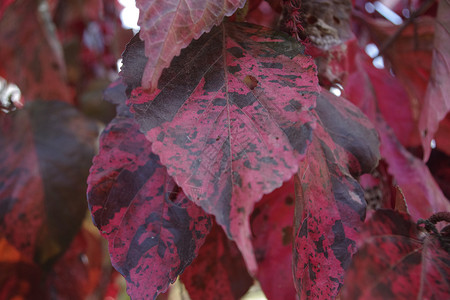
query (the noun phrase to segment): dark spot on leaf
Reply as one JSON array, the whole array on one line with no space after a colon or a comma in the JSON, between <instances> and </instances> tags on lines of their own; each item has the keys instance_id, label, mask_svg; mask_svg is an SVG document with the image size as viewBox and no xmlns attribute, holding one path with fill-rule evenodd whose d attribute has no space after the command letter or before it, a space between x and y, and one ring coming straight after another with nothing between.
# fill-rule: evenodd
<instances>
[{"instance_id":1,"label":"dark spot on leaf","mask_svg":"<svg viewBox=\"0 0 450 300\"><path fill-rule=\"evenodd\" d=\"M286 246L291 244L292 243L293 227L291 226L287 226L282 229L282 244Z\"/></svg>"},{"instance_id":2,"label":"dark spot on leaf","mask_svg":"<svg viewBox=\"0 0 450 300\"><path fill-rule=\"evenodd\" d=\"M244 57L243 52L243 50L241 48L237 47L232 47L226 50L232 54L237 58L241 58Z\"/></svg>"},{"instance_id":3,"label":"dark spot on leaf","mask_svg":"<svg viewBox=\"0 0 450 300\"><path fill-rule=\"evenodd\" d=\"M341 263L341 267L346 271L349 265L350 265L352 253L350 251L355 248L355 241L351 240L346 237L343 225L341 220L337 220L333 226L332 230L334 234L334 241L331 247L334 255Z\"/></svg>"},{"instance_id":4,"label":"dark spot on leaf","mask_svg":"<svg viewBox=\"0 0 450 300\"><path fill-rule=\"evenodd\" d=\"M302 225L299 231L298 236L299 238L303 237L307 237L308 225L307 219L306 217L303 221Z\"/></svg>"},{"instance_id":5,"label":"dark spot on leaf","mask_svg":"<svg viewBox=\"0 0 450 300\"><path fill-rule=\"evenodd\" d=\"M255 77L251 75L248 75L244 77L244 82L249 89L252 90L258 85L258 81Z\"/></svg>"},{"instance_id":6,"label":"dark spot on leaf","mask_svg":"<svg viewBox=\"0 0 450 300\"><path fill-rule=\"evenodd\" d=\"M293 197L289 195L289 197L288 195L285 199L285 204L291 206L289 205L293 205L294 201L294 198Z\"/></svg>"},{"instance_id":7,"label":"dark spot on leaf","mask_svg":"<svg viewBox=\"0 0 450 300\"><path fill-rule=\"evenodd\" d=\"M270 63L262 62L260 63L263 68L282 69L283 69L283 65L280 63Z\"/></svg>"},{"instance_id":8,"label":"dark spot on leaf","mask_svg":"<svg viewBox=\"0 0 450 300\"><path fill-rule=\"evenodd\" d=\"M241 65L236 65L238 66L228 66L227 68L228 72L230 72L232 74L239 72L242 70L240 66Z\"/></svg>"},{"instance_id":9,"label":"dark spot on leaf","mask_svg":"<svg viewBox=\"0 0 450 300\"><path fill-rule=\"evenodd\" d=\"M218 106L225 106L227 103L226 99L222 98L217 98L213 100L213 105Z\"/></svg>"}]
</instances>

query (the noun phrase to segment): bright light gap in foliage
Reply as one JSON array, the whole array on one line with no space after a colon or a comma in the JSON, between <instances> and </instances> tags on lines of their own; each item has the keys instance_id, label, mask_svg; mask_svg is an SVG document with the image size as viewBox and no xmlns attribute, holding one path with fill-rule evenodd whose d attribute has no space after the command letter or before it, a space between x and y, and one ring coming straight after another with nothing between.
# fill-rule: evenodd
<instances>
[{"instance_id":1,"label":"bright light gap in foliage","mask_svg":"<svg viewBox=\"0 0 450 300\"><path fill-rule=\"evenodd\" d=\"M372 62L375 67L379 69L383 69L384 67L384 61L382 57L377 55L380 53L378 48L375 44L371 43L370 43L366 45L365 50L366 54L370 56L373 60L373 62Z\"/></svg>"},{"instance_id":2,"label":"bright light gap in foliage","mask_svg":"<svg viewBox=\"0 0 450 300\"><path fill-rule=\"evenodd\" d=\"M1 106L5 107L9 107L12 103L15 107L20 107L22 106L21 101L21 92L19 88L16 84L12 83L8 83L4 78L0 77L0 102ZM8 111L4 109L1 110L6 113L10 111Z\"/></svg>"},{"instance_id":3,"label":"bright light gap in foliage","mask_svg":"<svg viewBox=\"0 0 450 300\"><path fill-rule=\"evenodd\" d=\"M135 34L140 30L140 26L137 25L138 20L139 16L139 11L137 7L136 6L135 0L118 0L121 5L124 6L120 14L120 18L122 23L122 27L126 29L132 29ZM122 58L117 59L117 70L119 73L123 63L122 62Z\"/></svg>"},{"instance_id":4,"label":"bright light gap in foliage","mask_svg":"<svg viewBox=\"0 0 450 300\"><path fill-rule=\"evenodd\" d=\"M120 4L124 6L124 7L120 14L120 18L122 23L123 28L129 29L133 29L133 30L136 34L140 29L140 28L137 23L138 21L139 15L139 11L137 7L136 6L135 0L118 0Z\"/></svg>"},{"instance_id":5,"label":"bright light gap in foliage","mask_svg":"<svg viewBox=\"0 0 450 300\"><path fill-rule=\"evenodd\" d=\"M334 83L336 84L332 84L334 85L330 87L329 91L335 95L339 97L340 96L341 96L343 90L343 86L341 84L337 83Z\"/></svg>"},{"instance_id":6,"label":"bright light gap in foliage","mask_svg":"<svg viewBox=\"0 0 450 300\"><path fill-rule=\"evenodd\" d=\"M382 15L384 17L391 22L396 25L399 25L403 23L401 17L384 4L378 1L373 2L375 3L368 2L365 4L365 8L368 13L373 13L376 11ZM409 11L403 13L404 16L407 17L406 14L409 16Z\"/></svg>"}]
</instances>

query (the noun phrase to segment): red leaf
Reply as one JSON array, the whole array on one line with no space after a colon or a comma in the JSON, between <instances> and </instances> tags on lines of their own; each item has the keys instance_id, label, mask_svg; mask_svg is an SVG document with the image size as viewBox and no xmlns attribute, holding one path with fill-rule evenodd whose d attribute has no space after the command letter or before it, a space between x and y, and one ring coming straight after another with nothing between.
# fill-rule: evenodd
<instances>
[{"instance_id":1,"label":"red leaf","mask_svg":"<svg viewBox=\"0 0 450 300\"><path fill-rule=\"evenodd\" d=\"M383 55L386 65L392 68L395 78L399 80L408 94L409 104L402 106L411 109L414 124L418 129L419 117L424 106L425 94L430 76L432 57L434 29L434 19L428 16L424 16L415 19L413 24L408 25L387 49ZM369 26L372 36L377 44L381 47L385 43L397 32L398 28L388 21L379 19L375 20L368 18L365 20ZM375 91L383 91L383 89L376 86ZM390 96L385 99L395 99ZM392 104L395 101L388 101ZM388 123L393 126L392 122ZM398 136L403 139L402 135Z\"/></svg>"},{"instance_id":2,"label":"red leaf","mask_svg":"<svg viewBox=\"0 0 450 300\"><path fill-rule=\"evenodd\" d=\"M101 285L101 278L102 280L104 254L102 245L103 240L98 233L95 234L83 227L72 242L69 248L58 261L48 275L47 280L47 288L54 299L85 299L93 294Z\"/></svg>"},{"instance_id":3,"label":"red leaf","mask_svg":"<svg viewBox=\"0 0 450 300\"><path fill-rule=\"evenodd\" d=\"M284 183L282 187L263 197L261 201L257 204L251 218L251 226L254 237L252 241L258 266L257 278L265 295L269 299L275 299L292 300L296 299L296 293L293 281L292 270L292 250L293 234L294 204L295 193L294 188L294 181L292 178L289 182Z\"/></svg>"},{"instance_id":4,"label":"red leaf","mask_svg":"<svg viewBox=\"0 0 450 300\"><path fill-rule=\"evenodd\" d=\"M422 146L424 150L424 161L428 160L431 150L430 144L439 126L439 122L444 119L447 113L450 112L450 88L449 84L450 80L450 34L449 30L450 26L450 5L448 1L439 1L438 11L435 24L434 47L430 77L419 121L419 128L422 134Z\"/></svg>"},{"instance_id":5,"label":"red leaf","mask_svg":"<svg viewBox=\"0 0 450 300\"><path fill-rule=\"evenodd\" d=\"M342 292L342 299L448 299L450 286L450 264L448 258L448 252L442 248L442 244L437 236L419 232L415 224L411 219L409 215L389 210L378 210L365 225L359 241L360 246L346 277L348 284L344 285Z\"/></svg>"},{"instance_id":6,"label":"red leaf","mask_svg":"<svg viewBox=\"0 0 450 300\"><path fill-rule=\"evenodd\" d=\"M34 261L40 265L51 265L58 256L64 252L79 229L86 212L85 184L92 158L94 154L98 131L97 125L82 115L75 109L66 103L53 101L33 101L26 105L24 109L0 117L0 175L0 232L30 261Z\"/></svg>"},{"instance_id":7,"label":"red leaf","mask_svg":"<svg viewBox=\"0 0 450 300\"><path fill-rule=\"evenodd\" d=\"M253 283L252 277L248 274L245 263L241 254L233 241L229 240L220 227L215 224L212 229L200 251L198 257L185 271L181 276L181 280L184 284L189 293L191 300L216 299L240 299L247 291Z\"/></svg>"},{"instance_id":8,"label":"red leaf","mask_svg":"<svg viewBox=\"0 0 450 300\"><path fill-rule=\"evenodd\" d=\"M45 100L53 100L57 99L67 102L73 102L73 94L66 82L66 73L62 49L53 27L47 6L36 1L15 0L7 9L0 19L0 59L2 63L0 67L0 75L10 82L17 84L26 100L40 99Z\"/></svg>"},{"instance_id":9,"label":"red leaf","mask_svg":"<svg viewBox=\"0 0 450 300\"><path fill-rule=\"evenodd\" d=\"M53 267L49 269L30 262L12 245L8 243L6 239L0 237L0 283L0 299L85 299L91 297L96 293L104 293L104 287L100 282L100 278L107 279L108 275L104 268L102 239L98 234L94 234L83 227L70 244L69 248Z\"/></svg>"},{"instance_id":10,"label":"red leaf","mask_svg":"<svg viewBox=\"0 0 450 300\"><path fill-rule=\"evenodd\" d=\"M391 120L390 124L394 123L397 110L388 117L386 117L389 106L388 101L392 103L392 99L398 100L392 95L402 95L399 90L394 78L385 70L378 70L374 67L363 60L363 56L359 55L353 55L356 58L354 67L345 86L344 85L346 97L360 107L363 111L372 121L375 125L380 135L381 141L381 155L389 165L388 169L389 173L393 176L405 195L409 210L414 219L425 218L434 212L446 210L450 209L448 200L444 197L425 164L416 158L404 148L390 128L383 117ZM406 131L397 129L396 133L400 133L401 138ZM380 114L380 107L385 107L383 115Z\"/></svg>"},{"instance_id":11,"label":"red leaf","mask_svg":"<svg viewBox=\"0 0 450 300\"><path fill-rule=\"evenodd\" d=\"M393 76L385 69L376 69L372 63L372 59L361 50L358 45L356 40L352 40L347 45L348 52L344 54L348 59L348 77L344 84L344 96L351 101L363 111L375 125L376 115L380 112L385 120L394 131L399 140L405 147L412 146L416 146L420 144L420 138L415 114L417 114L416 107L411 105L408 95L398 78Z\"/></svg>"},{"instance_id":12,"label":"red leaf","mask_svg":"<svg viewBox=\"0 0 450 300\"><path fill-rule=\"evenodd\" d=\"M119 116L111 122L102 134L99 154L94 158L88 182L88 198L94 222L108 241L112 264L128 281L128 293L133 298L155 299L157 295L167 290L169 284L175 281L177 277L195 258L211 227L211 219L201 209L188 200L181 190L167 174L166 169L161 165L157 156L151 152L151 145L139 131L137 123L131 118Z\"/></svg>"},{"instance_id":13,"label":"red leaf","mask_svg":"<svg viewBox=\"0 0 450 300\"><path fill-rule=\"evenodd\" d=\"M450 210L450 203L445 197L425 164L414 156L403 147L396 138L392 131L382 119L378 119L377 126L380 136L382 145L381 149L381 153L389 165L388 171L392 174L401 188L405 196L410 214L416 220L420 218L425 218L436 212Z\"/></svg>"},{"instance_id":14,"label":"red leaf","mask_svg":"<svg viewBox=\"0 0 450 300\"><path fill-rule=\"evenodd\" d=\"M140 11L138 25L141 27L140 36L145 42L145 54L148 59L142 79L142 85L145 89L149 89L155 90L158 85L158 80L164 68L169 67L171 60L176 56L180 54L181 49L186 48L193 39L197 39L205 32L209 32L213 26L221 23L224 16L231 16L238 8L242 8L245 2L244 0L227 0L223 1L213 0L189 1L161 1L137 0L136 4Z\"/></svg>"},{"instance_id":15,"label":"red leaf","mask_svg":"<svg viewBox=\"0 0 450 300\"><path fill-rule=\"evenodd\" d=\"M355 108L349 103L323 91L318 99L318 109L321 101L329 103L321 108L326 111L319 114L321 121L329 121L328 115L332 114L335 118L330 123L318 124L315 130L312 143L308 150L306 158L301 164L296 180L296 197L294 256L293 268L296 287L300 298L321 298L330 299L336 297L343 283L345 270L349 267L352 255L356 252L355 240L357 236L356 230L361 226L365 216L366 203L362 189L357 181L350 173L359 174L370 171L378 164L378 143L376 134L371 126L366 128L367 122L362 113ZM366 133L366 144L363 143L354 148L348 148L352 143L344 143L357 140L361 133ZM333 124L339 124L346 119L350 119L346 126L329 126Z\"/></svg>"},{"instance_id":16,"label":"red leaf","mask_svg":"<svg viewBox=\"0 0 450 300\"><path fill-rule=\"evenodd\" d=\"M16 0L3 0L0 4L0 18L4 17L3 16L4 11L5 12L9 5L10 5Z\"/></svg>"},{"instance_id":17,"label":"red leaf","mask_svg":"<svg viewBox=\"0 0 450 300\"><path fill-rule=\"evenodd\" d=\"M303 156L308 143L315 120L310 111L315 105L315 100L318 89L314 65L311 59L301 54L302 46L283 35L276 35L273 31L256 26L225 23L193 42L173 63L162 75L158 91L149 95L139 88L134 90L130 99L136 117L147 137L152 143L152 149L190 199L215 216L217 221L236 242L243 255L250 270L255 271L256 267L251 245L248 218L255 204L265 193L269 193L291 177L297 170L298 162ZM126 65L131 59L140 57L139 45L136 39L125 51L123 75L126 83L132 87L136 86L136 70ZM245 85L246 76L252 76L258 84Z\"/></svg>"}]
</instances>

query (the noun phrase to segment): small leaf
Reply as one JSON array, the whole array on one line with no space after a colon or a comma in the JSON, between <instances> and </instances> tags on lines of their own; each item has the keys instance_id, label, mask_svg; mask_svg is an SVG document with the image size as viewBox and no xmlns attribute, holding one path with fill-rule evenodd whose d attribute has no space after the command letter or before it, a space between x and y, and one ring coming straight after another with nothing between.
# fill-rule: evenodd
<instances>
[{"instance_id":1,"label":"small leaf","mask_svg":"<svg viewBox=\"0 0 450 300\"><path fill-rule=\"evenodd\" d=\"M181 280L184 284L189 293L190 298L193 300L214 299L239 300L253 284L253 279L248 273L245 263L241 254L233 241L229 240L221 228L216 223L213 227L204 244L200 249L198 257L194 261L185 271L181 276Z\"/></svg>"},{"instance_id":2,"label":"small leaf","mask_svg":"<svg viewBox=\"0 0 450 300\"><path fill-rule=\"evenodd\" d=\"M137 123L131 118L119 116L112 121L102 134L100 142L100 153L94 158L88 181L88 199L94 222L108 242L112 265L126 278L128 294L134 299L154 299L168 288L191 262L195 258L211 227L211 218L200 208L187 199L181 190L167 174L166 169L160 164L158 156L151 152L151 145L139 131Z\"/></svg>"},{"instance_id":3,"label":"small leaf","mask_svg":"<svg viewBox=\"0 0 450 300\"><path fill-rule=\"evenodd\" d=\"M261 27L244 24L224 23L199 39L192 42L162 75L158 90L150 94L139 88L134 90L129 101L143 132L152 143L152 149L190 199L215 216L218 223L222 225L229 237L233 238L242 252L250 270L255 271L256 265L252 251L248 218L255 204L263 195L279 187L295 173L308 145L315 120L311 113L318 90L315 68L311 59L302 54L302 46L286 36ZM128 67L127 62L132 58L140 57L143 50L136 39L125 50L123 76L125 82L132 87L136 86L134 64ZM252 91L244 82L250 75L258 82Z\"/></svg>"},{"instance_id":4,"label":"small leaf","mask_svg":"<svg viewBox=\"0 0 450 300\"><path fill-rule=\"evenodd\" d=\"M145 41L145 54L148 59L146 63L142 81L142 85L145 89L149 88L153 90L157 88L158 80L164 68L169 67L171 60L176 56L180 54L180 50L188 46L192 39L197 39L204 33L210 31L213 26L221 23L224 16L230 16L239 8L243 7L245 0L199 0L195 1L189 0L164 1L150 0L137 0L136 4L140 11L138 24L141 28L140 35L141 39Z\"/></svg>"},{"instance_id":5,"label":"small leaf","mask_svg":"<svg viewBox=\"0 0 450 300\"><path fill-rule=\"evenodd\" d=\"M409 215L391 210L378 210L365 225L359 239L359 249L354 258L346 278L346 283L342 291L342 299L447 299L450 291L450 270L449 253L443 248L438 236L419 232L415 224L411 219Z\"/></svg>"},{"instance_id":6,"label":"small leaf","mask_svg":"<svg viewBox=\"0 0 450 300\"><path fill-rule=\"evenodd\" d=\"M86 203L85 184L92 158L94 154L98 131L97 125L82 115L73 107L63 102L55 101L31 101L25 108L9 114L0 116L0 183L0 231L24 256L40 265L51 265L67 248L78 231L86 212Z\"/></svg>"}]
</instances>

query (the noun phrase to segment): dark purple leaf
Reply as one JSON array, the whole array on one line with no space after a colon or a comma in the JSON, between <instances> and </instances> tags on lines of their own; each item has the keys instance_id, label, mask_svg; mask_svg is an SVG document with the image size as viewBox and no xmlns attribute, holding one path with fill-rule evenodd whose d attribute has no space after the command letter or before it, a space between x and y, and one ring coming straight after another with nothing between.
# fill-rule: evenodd
<instances>
[{"instance_id":1,"label":"dark purple leaf","mask_svg":"<svg viewBox=\"0 0 450 300\"><path fill-rule=\"evenodd\" d=\"M58 256L64 252L77 232L86 212L86 180L95 148L98 132L97 125L82 115L70 105L57 101L31 101L25 108L9 114L0 116L0 227L2 234L25 256L40 265L51 264Z\"/></svg>"}]
</instances>

